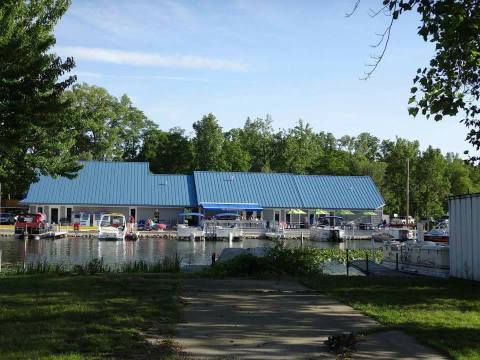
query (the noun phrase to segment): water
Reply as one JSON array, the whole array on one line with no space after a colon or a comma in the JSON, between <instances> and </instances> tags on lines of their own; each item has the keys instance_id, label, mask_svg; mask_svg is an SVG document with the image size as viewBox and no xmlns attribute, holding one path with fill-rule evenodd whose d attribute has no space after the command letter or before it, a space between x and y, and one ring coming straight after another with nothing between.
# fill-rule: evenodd
<instances>
[{"instance_id":1,"label":"water","mask_svg":"<svg viewBox=\"0 0 480 360\"><path fill-rule=\"evenodd\" d=\"M151 238L140 239L134 242L128 241L100 241L95 238L67 238L52 240L46 239L25 241L12 237L0 238L0 248L3 254L2 259L3 264L19 264L46 260L49 263L62 263L68 266L75 264L82 264L94 258L102 258L106 264L112 265L141 260L153 262L166 256L171 257L178 256L182 261L182 265L206 265L211 263L212 252L219 255L224 248L246 248L266 246L272 246L274 242L264 239L246 239L240 242L184 241L179 241L175 239ZM303 245L322 248L333 247L345 248L345 243L312 242L305 240ZM357 248L366 248L371 249L371 241L349 241L348 247L352 249ZM300 240L285 240L292 246L300 246Z\"/></svg>"}]
</instances>

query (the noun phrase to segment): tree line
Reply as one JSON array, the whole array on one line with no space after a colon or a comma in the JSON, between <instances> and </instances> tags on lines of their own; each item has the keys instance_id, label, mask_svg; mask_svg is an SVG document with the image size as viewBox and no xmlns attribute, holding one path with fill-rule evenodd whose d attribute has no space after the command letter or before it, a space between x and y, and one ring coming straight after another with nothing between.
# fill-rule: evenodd
<instances>
[{"instance_id":1,"label":"tree line","mask_svg":"<svg viewBox=\"0 0 480 360\"><path fill-rule=\"evenodd\" d=\"M385 199L387 213L405 214L406 192L406 161L411 163L411 212L419 217L441 216L446 210L446 196L480 191L480 174L477 167L467 164L455 154L442 154L440 150L430 147L422 151L418 142L405 139L382 140L368 133L337 138L330 133L313 131L309 124L300 120L290 129L273 129L271 117L247 119L242 127L224 131L213 114L206 115L194 123L191 134L180 128L161 130L138 109L126 95L116 98L100 87L84 84L73 85L77 80L75 75L69 75L76 65L73 58L62 59L52 52L56 40L53 29L70 5L70 0L5 0L0 3L0 126L0 178L2 193L20 197L40 175L75 177L80 167L78 160L149 161L154 173L188 173L194 170L289 172L301 174L367 175L373 178ZM479 4L469 1L384 0L382 4L390 9L393 21L403 12L415 8L422 16L419 35L436 44L436 52L429 68L420 69L414 80L409 112L414 115L420 112L437 120L464 112L463 122L470 129L467 138L477 150L480 146L479 115L478 101L480 97L479 77L478 22Z\"/></svg>"},{"instance_id":2,"label":"tree line","mask_svg":"<svg viewBox=\"0 0 480 360\"><path fill-rule=\"evenodd\" d=\"M439 217L446 213L448 195L480 191L480 173L477 167L467 164L457 155L452 153L442 154L440 150L429 147L422 151L419 142L400 138L393 140L382 140L366 132L355 136L346 135L338 138L327 132L315 132L308 123L298 120L292 128L274 130L270 116L259 118L247 118L243 126L225 131L213 114L207 114L193 124L191 132L177 126L167 131L161 129L134 106L126 94L117 99L102 88L86 84L79 84L66 91L64 97L69 102L75 140L71 153L81 160L148 161L153 173L188 174L195 170L274 172L284 172L300 174L371 176L384 196L387 205L386 212L404 215L406 206L407 158L410 164L410 213L420 217Z\"/></svg>"}]
</instances>

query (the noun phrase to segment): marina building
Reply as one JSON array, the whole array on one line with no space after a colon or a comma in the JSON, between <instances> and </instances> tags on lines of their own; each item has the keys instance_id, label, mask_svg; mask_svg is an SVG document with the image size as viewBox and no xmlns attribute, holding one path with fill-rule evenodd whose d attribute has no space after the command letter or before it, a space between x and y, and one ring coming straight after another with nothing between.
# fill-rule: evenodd
<instances>
[{"instance_id":1,"label":"marina building","mask_svg":"<svg viewBox=\"0 0 480 360\"><path fill-rule=\"evenodd\" d=\"M114 162L86 161L75 179L60 177L56 178L41 176L38 182L32 184L22 203L28 205L31 212L44 212L51 223L70 222L74 216L81 217L85 225L94 225L99 219L102 212L117 212L133 216L138 220L156 217L161 222L172 225L176 222L177 214L187 212L200 212L208 216L221 212L236 212L248 219L261 219L267 222L282 221L286 222L301 221L309 224L320 214L336 214L360 222L376 224L381 222L383 212L384 200L371 178L367 176L343 176L299 175L284 173L266 173L195 171L189 175L155 174L150 172L148 162Z\"/></svg>"}]
</instances>

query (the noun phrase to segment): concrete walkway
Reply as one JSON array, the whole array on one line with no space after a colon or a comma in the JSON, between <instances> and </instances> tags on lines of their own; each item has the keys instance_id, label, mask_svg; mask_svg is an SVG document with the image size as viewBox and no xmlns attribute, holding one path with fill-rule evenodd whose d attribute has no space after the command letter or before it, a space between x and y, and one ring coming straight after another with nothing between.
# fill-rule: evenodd
<instances>
[{"instance_id":1,"label":"concrete walkway","mask_svg":"<svg viewBox=\"0 0 480 360\"><path fill-rule=\"evenodd\" d=\"M184 282L183 296L186 303L183 318L178 325L177 338L188 357L196 359L202 358L243 359L292 359L335 358L334 354L327 352L323 343L329 335L339 334L343 331L357 332L376 330L375 332L364 337L357 347L358 351L353 354L353 359L445 359L434 351L419 344L409 336L397 331L388 331L372 319L327 297L311 291L295 282L285 281L270 281L235 279L222 280L200 279L192 279Z\"/></svg>"}]
</instances>

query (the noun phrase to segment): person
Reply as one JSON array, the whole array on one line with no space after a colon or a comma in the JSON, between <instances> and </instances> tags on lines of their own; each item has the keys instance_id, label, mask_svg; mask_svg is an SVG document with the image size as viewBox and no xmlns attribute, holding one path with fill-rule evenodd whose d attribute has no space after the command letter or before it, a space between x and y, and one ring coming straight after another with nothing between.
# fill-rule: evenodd
<instances>
[{"instance_id":1,"label":"person","mask_svg":"<svg viewBox=\"0 0 480 360\"><path fill-rule=\"evenodd\" d=\"M153 223L151 218L150 217L147 219L146 226L147 230L152 230L152 223Z\"/></svg>"},{"instance_id":2,"label":"person","mask_svg":"<svg viewBox=\"0 0 480 360\"><path fill-rule=\"evenodd\" d=\"M135 221L135 217L132 215L130 215L128 221L128 232L132 232L134 231Z\"/></svg>"}]
</instances>

